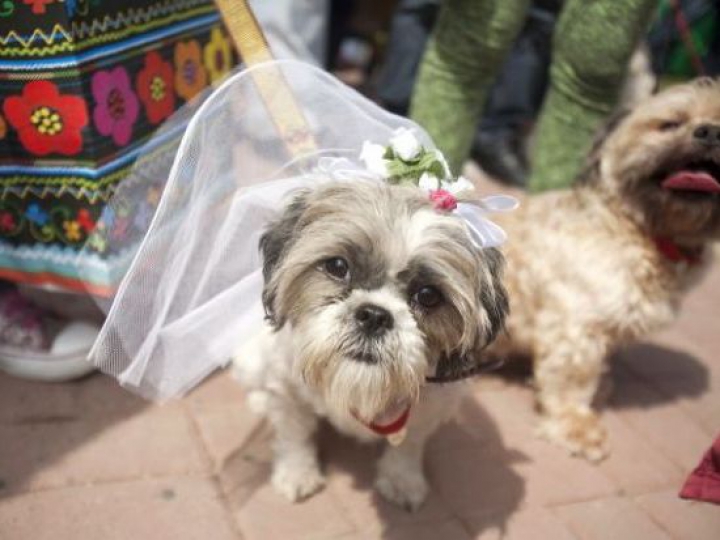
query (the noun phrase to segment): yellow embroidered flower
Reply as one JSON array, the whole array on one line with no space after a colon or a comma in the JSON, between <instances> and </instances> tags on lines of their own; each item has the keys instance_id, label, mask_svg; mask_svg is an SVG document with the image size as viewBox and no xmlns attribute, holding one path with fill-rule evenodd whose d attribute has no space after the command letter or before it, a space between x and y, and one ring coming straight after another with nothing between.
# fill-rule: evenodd
<instances>
[{"instance_id":1,"label":"yellow embroidered flower","mask_svg":"<svg viewBox=\"0 0 720 540\"><path fill-rule=\"evenodd\" d=\"M66 237L71 241L79 241L81 238L81 230L80 225L77 221L73 220L67 220L63 222L63 227L65 231Z\"/></svg>"},{"instance_id":2,"label":"yellow embroidered flower","mask_svg":"<svg viewBox=\"0 0 720 540\"><path fill-rule=\"evenodd\" d=\"M228 73L232 66L232 51L230 42L225 37L224 33L217 27L212 30L210 40L205 47L203 56L205 66L210 76L210 80L214 83L222 78Z\"/></svg>"},{"instance_id":3,"label":"yellow embroidered flower","mask_svg":"<svg viewBox=\"0 0 720 540\"><path fill-rule=\"evenodd\" d=\"M178 42L175 47L174 54L175 70L175 87L178 94L186 100L189 100L202 90L207 84L207 77L206 72L202 64L201 51L199 43L195 40L184 42Z\"/></svg>"}]
</instances>

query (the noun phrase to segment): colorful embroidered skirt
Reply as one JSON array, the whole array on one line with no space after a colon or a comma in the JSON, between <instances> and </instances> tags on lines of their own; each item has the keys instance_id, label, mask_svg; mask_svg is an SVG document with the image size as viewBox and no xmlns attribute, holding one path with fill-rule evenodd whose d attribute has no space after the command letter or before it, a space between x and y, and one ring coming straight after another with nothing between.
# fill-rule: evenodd
<instances>
[{"instance_id":1,"label":"colorful embroidered skirt","mask_svg":"<svg viewBox=\"0 0 720 540\"><path fill-rule=\"evenodd\" d=\"M101 215L103 227L112 227L113 236L132 235L133 227L144 230L158 200L160 192L152 187L153 180L162 185L164 178L127 178L139 154L157 164L157 175L165 174L182 129L153 138L152 149L145 143L167 117L209 85L218 82L238 61L212 0L4 0L0 2L0 230L0 278L109 295L119 277L108 269L124 267L113 263L122 253L109 253L101 235L92 234ZM145 182L147 208L133 211L134 223L122 216L103 215L105 204L121 182Z\"/></svg>"}]
</instances>

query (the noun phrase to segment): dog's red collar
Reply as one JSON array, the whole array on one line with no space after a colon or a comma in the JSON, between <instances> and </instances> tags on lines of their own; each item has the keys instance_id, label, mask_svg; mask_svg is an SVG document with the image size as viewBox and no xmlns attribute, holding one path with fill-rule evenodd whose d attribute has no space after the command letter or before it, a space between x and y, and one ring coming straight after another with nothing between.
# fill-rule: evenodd
<instances>
[{"instance_id":1,"label":"dog's red collar","mask_svg":"<svg viewBox=\"0 0 720 540\"><path fill-rule=\"evenodd\" d=\"M698 265L702 260L702 256L704 251L703 247L690 248L681 246L671 239L664 237L654 237L653 240L658 250L665 258L674 263L685 263L689 265Z\"/></svg>"}]
</instances>

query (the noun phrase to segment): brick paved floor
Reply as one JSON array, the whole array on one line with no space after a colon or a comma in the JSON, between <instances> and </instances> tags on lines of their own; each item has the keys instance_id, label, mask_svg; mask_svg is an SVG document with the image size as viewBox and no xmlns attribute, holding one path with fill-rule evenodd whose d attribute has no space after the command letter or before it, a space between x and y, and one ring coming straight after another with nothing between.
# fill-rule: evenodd
<instances>
[{"instance_id":1,"label":"brick paved floor","mask_svg":"<svg viewBox=\"0 0 720 540\"><path fill-rule=\"evenodd\" d=\"M0 539L5 540L121 540L416 539L596 539L629 540L660 539L717 540L720 536L720 507L682 501L675 496L684 478L720 429L720 266L687 300L681 319L666 331L617 355L613 362L614 394L603 415L614 447L610 458L598 466L568 457L563 451L533 437L532 394L523 377L516 374L495 375L476 381L474 399L464 404L456 421L442 429L430 443L426 464L433 492L419 513L410 515L378 500L370 489L377 450L345 440L326 429L321 434L321 449L330 482L324 491L301 505L289 505L268 486L269 442L267 427L247 412L240 389L224 374L214 376L184 400L157 408L126 393L104 376L96 375L78 382L59 385L35 384L0 376Z\"/></svg>"}]
</instances>

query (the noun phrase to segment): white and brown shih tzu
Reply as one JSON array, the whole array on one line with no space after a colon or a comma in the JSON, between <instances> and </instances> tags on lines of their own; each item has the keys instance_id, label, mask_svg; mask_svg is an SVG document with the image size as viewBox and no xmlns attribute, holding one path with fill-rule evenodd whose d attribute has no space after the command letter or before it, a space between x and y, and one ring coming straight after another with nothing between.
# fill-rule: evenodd
<instances>
[{"instance_id":1,"label":"white and brown shih tzu","mask_svg":"<svg viewBox=\"0 0 720 540\"><path fill-rule=\"evenodd\" d=\"M248 390L251 407L265 415L275 432L272 482L278 491L295 502L321 489L324 483L313 436L320 419L326 419L339 431L363 441L390 440L378 467L376 488L385 498L408 509L418 509L429 491L422 465L424 444L437 427L451 416L462 393L463 384L430 384L460 378L479 370L481 352L503 326L508 303L501 279L504 258L496 248L479 249L469 234L465 221L453 213L439 209L422 189L383 182L332 182L297 194L279 219L270 225L261 240L264 280L263 300L268 322L256 340L237 355L235 374Z\"/></svg>"},{"instance_id":2,"label":"white and brown shih tzu","mask_svg":"<svg viewBox=\"0 0 720 540\"><path fill-rule=\"evenodd\" d=\"M593 150L586 170L575 188L528 197L520 211L499 220L514 240L503 249L509 266L506 278L512 313L507 322L508 332L492 346L500 354L511 350L532 354L538 403L542 414L540 433L571 451L596 461L607 454L606 435L593 404L608 355L622 345L646 335L673 320L684 295L710 265L712 243L720 239L720 83L703 79L656 94L627 114L617 117Z\"/></svg>"}]
</instances>

